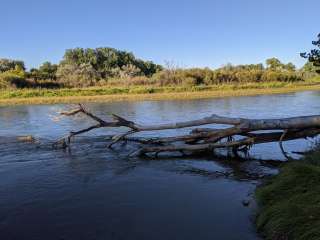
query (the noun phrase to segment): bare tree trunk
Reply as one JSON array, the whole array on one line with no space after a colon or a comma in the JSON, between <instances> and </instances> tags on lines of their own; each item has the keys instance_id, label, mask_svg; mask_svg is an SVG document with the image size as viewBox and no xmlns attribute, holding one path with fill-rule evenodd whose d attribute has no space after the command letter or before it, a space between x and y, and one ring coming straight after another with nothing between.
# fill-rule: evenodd
<instances>
[{"instance_id":1,"label":"bare tree trunk","mask_svg":"<svg viewBox=\"0 0 320 240\"><path fill-rule=\"evenodd\" d=\"M61 144L66 148L70 143L72 137L98 128L117 127L126 127L130 130L123 134L113 136L112 141L109 147L120 141L135 141L141 143L141 148L130 155L132 156L150 153L157 154L161 152L185 152L210 151L220 148L232 149L235 154L245 148L247 148L254 144L273 142L279 142L280 147L284 155L289 158L283 147L282 142L301 138L314 137L320 134L320 115L275 119L258 119L232 118L214 115L200 119L189 121L155 125L145 125L136 123L125 119L119 116L112 114L114 121L109 122L102 119L88 111L80 103L78 108L67 112L59 113L64 116L74 116L78 114L83 114L95 121L96 124L84 129L70 133L67 137L60 140L55 144ZM130 137L129 135L139 132L150 131L158 131L170 129L176 129L201 126L206 124L229 125L230 127L221 129L211 128L195 128L189 134L180 136L152 138L147 139ZM266 130L269 132L260 132Z\"/></svg>"}]
</instances>

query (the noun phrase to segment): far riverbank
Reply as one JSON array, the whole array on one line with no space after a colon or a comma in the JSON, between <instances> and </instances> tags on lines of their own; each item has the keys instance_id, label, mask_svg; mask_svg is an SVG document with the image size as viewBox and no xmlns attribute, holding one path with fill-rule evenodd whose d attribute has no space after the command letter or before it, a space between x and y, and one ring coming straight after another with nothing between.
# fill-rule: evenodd
<instances>
[{"instance_id":1,"label":"far riverbank","mask_svg":"<svg viewBox=\"0 0 320 240\"><path fill-rule=\"evenodd\" d=\"M168 87L141 86L137 87L102 87L62 89L28 89L6 90L0 91L0 105L37 104L74 103L85 102L102 102L125 101L160 100L176 100L199 99L224 97L247 96L267 94L276 94L293 92L311 90L320 90L320 82L316 81L309 82L289 83L274 82L264 83L230 84L206 86L190 86Z\"/></svg>"}]
</instances>

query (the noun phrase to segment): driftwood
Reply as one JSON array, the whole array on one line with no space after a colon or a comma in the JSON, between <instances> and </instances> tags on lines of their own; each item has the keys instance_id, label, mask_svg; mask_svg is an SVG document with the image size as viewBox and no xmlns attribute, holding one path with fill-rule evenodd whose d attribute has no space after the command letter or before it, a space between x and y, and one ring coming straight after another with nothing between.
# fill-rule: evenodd
<instances>
[{"instance_id":1,"label":"driftwood","mask_svg":"<svg viewBox=\"0 0 320 240\"><path fill-rule=\"evenodd\" d=\"M154 125L143 125L125 119L117 115L112 114L114 121L106 121L88 111L83 105L79 104L79 107L73 110L59 113L64 116L73 116L82 114L95 121L95 124L87 128L72 132L67 136L56 142L55 145L61 144L64 148L70 146L72 137L98 128L119 127L125 127L129 129L126 133L112 136L111 142L108 146L110 148L119 141L132 141L140 143L141 147L136 151L129 155L134 156L149 154L155 154L155 156L162 152L179 152L183 154L187 153L212 152L216 149L225 149L232 150L233 154L237 156L241 152L247 152L253 144L257 144L273 142L278 142L281 150L285 157L289 158L283 147L283 142L286 141L310 137L314 137L320 134L320 115L295 117L278 119L258 119L232 118L215 115L196 120L174 123ZM231 126L223 129L211 128L195 128L189 134L180 136L166 137L142 138L129 136L135 133L149 131L157 131L171 129L176 129L201 126L209 124L219 124Z\"/></svg>"}]
</instances>

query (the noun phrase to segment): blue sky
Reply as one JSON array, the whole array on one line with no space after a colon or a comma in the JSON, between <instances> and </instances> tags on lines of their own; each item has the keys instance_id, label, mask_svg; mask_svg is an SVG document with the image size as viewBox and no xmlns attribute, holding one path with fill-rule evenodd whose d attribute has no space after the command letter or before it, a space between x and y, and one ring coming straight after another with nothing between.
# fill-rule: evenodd
<instances>
[{"instance_id":1,"label":"blue sky","mask_svg":"<svg viewBox=\"0 0 320 240\"><path fill-rule=\"evenodd\" d=\"M185 67L201 66L218 67L229 62L236 64L255 63L261 62L270 57L277 57L285 62L291 61L300 66L305 62L299 57L299 53L312 47L311 42L320 31L319 22L320 0L163 0L159 1L145 0L93 0L87 1L77 0L0 0L0 57L19 59L24 60L28 67L34 67L47 60L57 63L63 56L65 49L77 47L98 47L107 46L130 51L140 58L151 60L161 64L166 60L173 61L179 65Z\"/></svg>"}]
</instances>

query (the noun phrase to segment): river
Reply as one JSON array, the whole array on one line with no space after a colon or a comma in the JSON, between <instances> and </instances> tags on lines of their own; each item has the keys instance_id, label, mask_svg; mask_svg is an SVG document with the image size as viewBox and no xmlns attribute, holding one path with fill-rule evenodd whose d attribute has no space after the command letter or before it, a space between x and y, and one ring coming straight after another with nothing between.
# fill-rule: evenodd
<instances>
[{"instance_id":1,"label":"river","mask_svg":"<svg viewBox=\"0 0 320 240\"><path fill-rule=\"evenodd\" d=\"M67 108L67 105L33 105L0 107L0 240L19 239L37 240L48 239L70 240L95 239L185 239L260 239L254 227L255 203L253 197L254 190L259 182L252 174L273 174L277 170L263 165L258 161L240 162L218 160L212 157L176 158L153 160L134 158L128 158L129 146L118 146L116 151L108 150L101 136L123 130L113 130L101 129L82 137L78 144L74 144L71 151L56 150L46 147L35 148L34 144L16 141L16 136L32 135L44 142L50 142L64 135L69 131L88 126L88 119L81 118L53 120L57 111ZM107 119L109 113L114 113L137 122L152 124L195 119L214 114L237 117L260 118L271 118L318 114L320 109L320 91L307 91L297 93L243 97L176 101L155 101L100 103L91 103L85 104L90 110ZM277 144L263 144L252 149L252 155L258 158L275 159L283 158ZM293 141L284 143L286 150L302 151L313 145L311 141ZM177 130L163 131L162 135L181 133L188 130ZM250 201L249 206L244 206L243 201ZM152 132L147 135L160 134Z\"/></svg>"}]
</instances>

